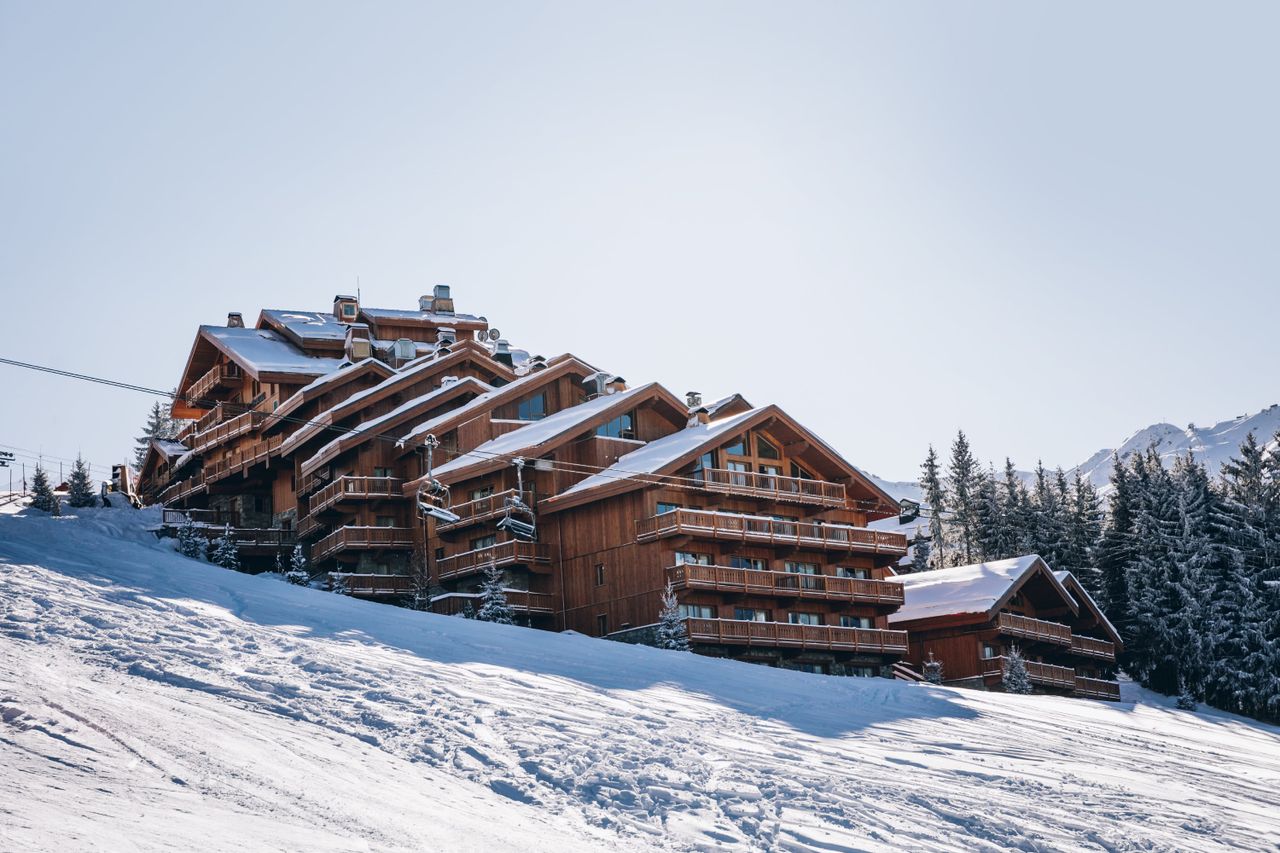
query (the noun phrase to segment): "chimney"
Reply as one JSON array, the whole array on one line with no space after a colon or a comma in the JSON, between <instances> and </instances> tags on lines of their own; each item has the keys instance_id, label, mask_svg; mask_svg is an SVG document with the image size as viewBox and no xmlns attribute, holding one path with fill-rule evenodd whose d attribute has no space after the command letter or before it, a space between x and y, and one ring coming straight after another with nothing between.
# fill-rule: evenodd
<instances>
[{"instance_id":1,"label":"chimney","mask_svg":"<svg viewBox=\"0 0 1280 853\"><path fill-rule=\"evenodd\" d=\"M243 328L244 324L242 314L239 312L229 312L227 316L227 326L231 328Z\"/></svg>"},{"instance_id":2,"label":"chimney","mask_svg":"<svg viewBox=\"0 0 1280 853\"><path fill-rule=\"evenodd\" d=\"M618 393L627 390L626 380L619 376L613 376L605 383L605 394L611 394Z\"/></svg>"},{"instance_id":3,"label":"chimney","mask_svg":"<svg viewBox=\"0 0 1280 853\"><path fill-rule=\"evenodd\" d=\"M702 396L700 392L694 391L688 391L686 394L686 402L689 409L692 410L702 406Z\"/></svg>"},{"instance_id":4,"label":"chimney","mask_svg":"<svg viewBox=\"0 0 1280 853\"><path fill-rule=\"evenodd\" d=\"M438 347L443 346L447 347L455 345L457 341L457 336L456 332L453 328L445 327L441 327L437 329L437 339L436 343Z\"/></svg>"},{"instance_id":5,"label":"chimney","mask_svg":"<svg viewBox=\"0 0 1280 853\"><path fill-rule=\"evenodd\" d=\"M346 331L345 346L345 356L347 360L354 362L370 358L372 354L372 344L370 340L368 326L362 323L350 323Z\"/></svg>"},{"instance_id":6,"label":"chimney","mask_svg":"<svg viewBox=\"0 0 1280 853\"><path fill-rule=\"evenodd\" d=\"M495 344L493 358L497 361L509 367L513 367L513 359L510 350L509 340L503 339L498 339Z\"/></svg>"},{"instance_id":7,"label":"chimney","mask_svg":"<svg viewBox=\"0 0 1280 853\"><path fill-rule=\"evenodd\" d=\"M538 355L534 355L529 360L527 367L527 371L531 373L547 369L547 365L545 357Z\"/></svg>"},{"instance_id":8,"label":"chimney","mask_svg":"<svg viewBox=\"0 0 1280 853\"><path fill-rule=\"evenodd\" d=\"M420 311L441 314L454 314L454 305L450 293L450 287L446 285L434 285L432 296L421 296L419 300Z\"/></svg>"},{"instance_id":9,"label":"chimney","mask_svg":"<svg viewBox=\"0 0 1280 853\"><path fill-rule=\"evenodd\" d=\"M355 297L348 295L335 295L333 303L333 313L338 322L345 323L355 323L359 309L358 301Z\"/></svg>"},{"instance_id":10,"label":"chimney","mask_svg":"<svg viewBox=\"0 0 1280 853\"><path fill-rule=\"evenodd\" d=\"M708 410L705 406L700 406L691 410L687 425L689 427L693 427L710 423L710 415Z\"/></svg>"}]
</instances>

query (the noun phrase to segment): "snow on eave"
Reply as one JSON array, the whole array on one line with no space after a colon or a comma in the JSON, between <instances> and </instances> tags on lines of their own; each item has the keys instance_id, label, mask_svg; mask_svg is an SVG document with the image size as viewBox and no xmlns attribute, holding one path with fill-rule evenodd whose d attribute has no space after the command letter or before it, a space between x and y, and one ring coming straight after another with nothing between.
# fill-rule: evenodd
<instances>
[{"instance_id":1,"label":"snow on eave","mask_svg":"<svg viewBox=\"0 0 1280 853\"><path fill-rule=\"evenodd\" d=\"M382 372L385 378L394 374L394 369L382 362L375 359L363 359L357 362L345 362L334 372L319 377L301 388L280 404L277 410L271 414L279 418L287 416L289 412L308 400L318 396L316 392L322 390L329 390L327 386L335 383L339 385L369 372ZM268 424L276 424L279 420L268 420Z\"/></svg>"},{"instance_id":2,"label":"snow on eave","mask_svg":"<svg viewBox=\"0 0 1280 853\"><path fill-rule=\"evenodd\" d=\"M199 336L208 341L226 356L234 361L254 378L260 380L275 376L290 378L315 377L334 371L344 361L338 358L308 355L279 333L268 329L203 325L199 329Z\"/></svg>"},{"instance_id":3,"label":"snow on eave","mask_svg":"<svg viewBox=\"0 0 1280 853\"><path fill-rule=\"evenodd\" d=\"M1036 573L1042 573L1070 607L1078 612L1074 599L1039 555L1032 554L1008 559L901 575L904 591L904 605L888 617L890 623L906 623L939 617L971 614L990 619L1007 600Z\"/></svg>"}]
</instances>

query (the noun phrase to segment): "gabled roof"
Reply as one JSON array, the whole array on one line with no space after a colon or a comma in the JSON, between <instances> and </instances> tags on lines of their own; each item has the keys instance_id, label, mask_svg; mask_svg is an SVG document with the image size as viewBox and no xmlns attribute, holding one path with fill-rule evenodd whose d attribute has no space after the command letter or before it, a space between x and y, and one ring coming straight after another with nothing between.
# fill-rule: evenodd
<instances>
[{"instance_id":1,"label":"gabled roof","mask_svg":"<svg viewBox=\"0 0 1280 853\"><path fill-rule=\"evenodd\" d=\"M1063 601L1073 613L1079 613L1075 601L1039 555L1032 554L1008 559L902 575L898 578L903 585L905 601L901 608L888 616L890 624L908 623L931 618L971 614L982 620L991 619L1019 589L1034 577L1041 576L1059 593Z\"/></svg>"},{"instance_id":2,"label":"gabled roof","mask_svg":"<svg viewBox=\"0 0 1280 853\"><path fill-rule=\"evenodd\" d=\"M753 408L749 402L738 392L701 407L706 409L712 419L743 413ZM696 411L698 407L691 407L690 411Z\"/></svg>"},{"instance_id":3,"label":"gabled roof","mask_svg":"<svg viewBox=\"0 0 1280 853\"><path fill-rule=\"evenodd\" d=\"M724 442L736 432L754 429L772 421L783 424L825 456L829 463L841 469L849 479L863 488L870 498L878 502L878 513L885 514L898 512L897 503L870 479L822 440L775 405L769 405L685 429L664 437L620 458L611 466L560 494L541 503L546 510L551 511L622 493L653 483L657 477L674 474L702 454Z\"/></svg>"},{"instance_id":4,"label":"gabled roof","mask_svg":"<svg viewBox=\"0 0 1280 853\"><path fill-rule=\"evenodd\" d=\"M294 381L318 377L337 369L344 361L338 358L310 356L289 342L280 334L271 330L236 327L200 326L199 337L206 340L259 381Z\"/></svg>"},{"instance_id":5,"label":"gabled roof","mask_svg":"<svg viewBox=\"0 0 1280 853\"><path fill-rule=\"evenodd\" d=\"M375 325L380 322L401 325L407 324L442 327L465 328L487 327L487 321L478 316L458 313L436 313L428 311L395 309L366 308L361 306L360 314Z\"/></svg>"},{"instance_id":6,"label":"gabled roof","mask_svg":"<svg viewBox=\"0 0 1280 853\"><path fill-rule=\"evenodd\" d=\"M264 434L274 430L279 424L288 423L284 419L301 405L360 377L375 375L385 379L395 374L395 370L384 363L375 359L363 359L357 363L345 362L334 372L320 377L297 391L281 404L265 422L261 430Z\"/></svg>"},{"instance_id":7,"label":"gabled roof","mask_svg":"<svg viewBox=\"0 0 1280 853\"><path fill-rule=\"evenodd\" d=\"M1099 624L1110 636L1118 651L1123 648L1123 641L1116 629L1090 594L1071 572L1063 570L1054 572L1055 576L1073 597L1082 609L1088 610L1095 618Z\"/></svg>"},{"instance_id":8,"label":"gabled roof","mask_svg":"<svg viewBox=\"0 0 1280 853\"><path fill-rule=\"evenodd\" d=\"M328 350L341 350L344 346L348 326L329 313L275 309L265 309L260 312L257 328L269 328L280 333L294 343L300 346L308 345Z\"/></svg>"},{"instance_id":9,"label":"gabled roof","mask_svg":"<svg viewBox=\"0 0 1280 853\"><path fill-rule=\"evenodd\" d=\"M508 465L514 456L523 455L535 457L544 455L566 440L576 437L595 422L601 423L648 400L663 399L679 411L683 407L674 395L656 382L639 387L601 396L559 411L488 441L435 469L434 476L447 482L454 482Z\"/></svg>"},{"instance_id":10,"label":"gabled roof","mask_svg":"<svg viewBox=\"0 0 1280 853\"><path fill-rule=\"evenodd\" d=\"M350 450L410 419L420 417L422 413L465 394L480 394L493 388L471 376L450 383L407 401L388 413L361 423L323 446L311 457L302 463L300 470L304 476L340 454Z\"/></svg>"}]
</instances>

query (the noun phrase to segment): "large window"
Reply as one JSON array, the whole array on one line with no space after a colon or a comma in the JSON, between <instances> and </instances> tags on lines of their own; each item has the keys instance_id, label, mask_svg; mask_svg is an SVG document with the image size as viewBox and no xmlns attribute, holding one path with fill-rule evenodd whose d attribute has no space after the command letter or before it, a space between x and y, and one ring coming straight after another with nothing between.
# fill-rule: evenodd
<instances>
[{"instance_id":1,"label":"large window","mask_svg":"<svg viewBox=\"0 0 1280 853\"><path fill-rule=\"evenodd\" d=\"M675 552L675 565L712 565L712 558L710 554L681 551Z\"/></svg>"},{"instance_id":2,"label":"large window","mask_svg":"<svg viewBox=\"0 0 1280 853\"><path fill-rule=\"evenodd\" d=\"M635 439L634 420L634 413L625 413L610 421L597 427L596 434L605 437L629 439Z\"/></svg>"},{"instance_id":3,"label":"large window","mask_svg":"<svg viewBox=\"0 0 1280 853\"><path fill-rule=\"evenodd\" d=\"M517 413L517 419L525 421L535 421L546 417L546 400L545 393L540 393L519 402Z\"/></svg>"},{"instance_id":4,"label":"large window","mask_svg":"<svg viewBox=\"0 0 1280 853\"><path fill-rule=\"evenodd\" d=\"M679 604L678 611L682 617L691 618L715 619L715 609L713 606L701 605Z\"/></svg>"},{"instance_id":5,"label":"large window","mask_svg":"<svg viewBox=\"0 0 1280 853\"><path fill-rule=\"evenodd\" d=\"M806 625L821 625L821 615L817 613L803 612L792 612L788 614L788 620L791 624Z\"/></svg>"},{"instance_id":6,"label":"large window","mask_svg":"<svg viewBox=\"0 0 1280 853\"><path fill-rule=\"evenodd\" d=\"M724 448L724 452L730 455L741 456L745 456L749 455L745 436L739 436Z\"/></svg>"},{"instance_id":7,"label":"large window","mask_svg":"<svg viewBox=\"0 0 1280 853\"><path fill-rule=\"evenodd\" d=\"M656 506L656 515L662 515L667 514L675 511L681 508L680 504L665 502L658 502Z\"/></svg>"},{"instance_id":8,"label":"large window","mask_svg":"<svg viewBox=\"0 0 1280 853\"><path fill-rule=\"evenodd\" d=\"M785 561L784 566L786 572L805 576L799 579L801 588L808 589L820 589L820 580L816 577L819 573L817 564L805 562Z\"/></svg>"},{"instance_id":9,"label":"large window","mask_svg":"<svg viewBox=\"0 0 1280 853\"><path fill-rule=\"evenodd\" d=\"M470 541L470 549L475 550L495 546L497 541L496 534L491 534L475 538Z\"/></svg>"},{"instance_id":10,"label":"large window","mask_svg":"<svg viewBox=\"0 0 1280 853\"><path fill-rule=\"evenodd\" d=\"M765 560L757 558L752 558L734 555L729 558L730 567L740 569L745 569L759 571L767 571L767 564Z\"/></svg>"},{"instance_id":11,"label":"large window","mask_svg":"<svg viewBox=\"0 0 1280 853\"><path fill-rule=\"evenodd\" d=\"M781 458L778 448L776 447L762 436L758 435L756 437L757 456L762 459L766 459L777 460Z\"/></svg>"},{"instance_id":12,"label":"large window","mask_svg":"<svg viewBox=\"0 0 1280 853\"><path fill-rule=\"evenodd\" d=\"M874 618L865 616L855 616L841 615L840 622L841 627L852 628L874 628Z\"/></svg>"},{"instance_id":13,"label":"large window","mask_svg":"<svg viewBox=\"0 0 1280 853\"><path fill-rule=\"evenodd\" d=\"M734 611L734 620L761 622L769 622L769 614L768 610L749 608L736 607Z\"/></svg>"},{"instance_id":14,"label":"large window","mask_svg":"<svg viewBox=\"0 0 1280 853\"><path fill-rule=\"evenodd\" d=\"M867 666L846 665L845 669L846 675L857 677L877 677L878 675L876 668Z\"/></svg>"},{"instance_id":15,"label":"large window","mask_svg":"<svg viewBox=\"0 0 1280 853\"><path fill-rule=\"evenodd\" d=\"M850 567L839 567L837 571L840 577L856 579L872 579L871 570L866 568Z\"/></svg>"}]
</instances>

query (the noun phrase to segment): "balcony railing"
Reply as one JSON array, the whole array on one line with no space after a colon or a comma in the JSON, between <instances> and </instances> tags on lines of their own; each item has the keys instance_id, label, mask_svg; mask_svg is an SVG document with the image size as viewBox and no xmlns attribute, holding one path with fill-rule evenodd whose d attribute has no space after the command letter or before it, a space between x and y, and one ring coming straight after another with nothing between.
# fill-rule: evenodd
<instances>
[{"instance_id":1,"label":"balcony railing","mask_svg":"<svg viewBox=\"0 0 1280 853\"><path fill-rule=\"evenodd\" d=\"M403 499L402 487L403 480L390 477L376 477L345 475L338 478L309 498L310 513L321 512L347 500L396 499Z\"/></svg>"},{"instance_id":2,"label":"balcony railing","mask_svg":"<svg viewBox=\"0 0 1280 853\"><path fill-rule=\"evenodd\" d=\"M191 405L198 406L205 405L214 392L223 387L229 387L242 380L242 373L240 367L233 363L227 363L214 366L188 388L186 395Z\"/></svg>"},{"instance_id":3,"label":"balcony railing","mask_svg":"<svg viewBox=\"0 0 1280 853\"><path fill-rule=\"evenodd\" d=\"M1076 695L1111 701L1120 701L1120 687L1118 682L1080 676L1076 676L1074 688Z\"/></svg>"},{"instance_id":4,"label":"balcony railing","mask_svg":"<svg viewBox=\"0 0 1280 853\"><path fill-rule=\"evenodd\" d=\"M265 462L280 445L283 439L279 436L274 436L229 454L221 459L213 460L205 464L203 472L207 483L211 483L247 469L260 462Z\"/></svg>"},{"instance_id":5,"label":"balcony railing","mask_svg":"<svg viewBox=\"0 0 1280 853\"><path fill-rule=\"evenodd\" d=\"M350 594L354 596L392 596L413 594L415 587L415 578L411 575L365 574L330 572L329 577L331 583L339 578L343 579Z\"/></svg>"},{"instance_id":6,"label":"balcony railing","mask_svg":"<svg viewBox=\"0 0 1280 853\"><path fill-rule=\"evenodd\" d=\"M853 628L739 620L690 618L686 620L689 639L695 642L725 644L863 652L905 655L907 647L907 631L867 628Z\"/></svg>"},{"instance_id":7,"label":"balcony railing","mask_svg":"<svg viewBox=\"0 0 1280 853\"><path fill-rule=\"evenodd\" d=\"M301 539L309 539L323 529L317 517L312 515L308 515L300 519L297 527L298 537Z\"/></svg>"},{"instance_id":8,"label":"balcony railing","mask_svg":"<svg viewBox=\"0 0 1280 853\"><path fill-rule=\"evenodd\" d=\"M413 545L413 531L409 528L370 526L343 526L321 539L313 546L312 553L313 562L325 559L344 550L355 549L367 550L392 549L411 549Z\"/></svg>"},{"instance_id":9,"label":"balcony railing","mask_svg":"<svg viewBox=\"0 0 1280 853\"><path fill-rule=\"evenodd\" d=\"M1032 661L1025 661L1029 681L1036 684L1075 690L1076 676L1074 668ZM1003 655L995 658L985 659L983 663L983 676L1003 675L1006 659Z\"/></svg>"},{"instance_id":10,"label":"balcony railing","mask_svg":"<svg viewBox=\"0 0 1280 853\"><path fill-rule=\"evenodd\" d=\"M169 527L178 527L183 525L188 518L195 524L216 526L220 528L225 524L229 524L234 527L239 525L239 513L234 511L214 509L166 509L162 510L162 526Z\"/></svg>"},{"instance_id":11,"label":"balcony railing","mask_svg":"<svg viewBox=\"0 0 1280 853\"><path fill-rule=\"evenodd\" d=\"M243 550L258 548L273 550L279 550L293 547L297 540L295 531L276 528L248 528L230 527L229 536L238 549ZM198 533L211 542L225 535L228 528L210 525L198 527Z\"/></svg>"},{"instance_id":12,"label":"balcony railing","mask_svg":"<svg viewBox=\"0 0 1280 853\"><path fill-rule=\"evenodd\" d=\"M996 626L999 633L1039 642L1045 642L1069 646L1073 643L1070 626L1064 624L1042 620L1010 613L1000 612L998 616Z\"/></svg>"},{"instance_id":13,"label":"balcony railing","mask_svg":"<svg viewBox=\"0 0 1280 853\"><path fill-rule=\"evenodd\" d=\"M157 501L166 504L179 501L205 490L206 486L203 472L199 472L191 477L171 484L158 495Z\"/></svg>"},{"instance_id":14,"label":"balcony railing","mask_svg":"<svg viewBox=\"0 0 1280 853\"><path fill-rule=\"evenodd\" d=\"M517 491L512 489L486 496L458 505L449 507L449 510L459 517L458 522L436 522L436 532L444 532L458 529L501 515L505 511L507 499L518 495ZM532 506L533 495L527 491L519 494L521 500L528 506Z\"/></svg>"},{"instance_id":15,"label":"balcony railing","mask_svg":"<svg viewBox=\"0 0 1280 853\"><path fill-rule=\"evenodd\" d=\"M1071 639L1070 652L1079 655L1114 662L1116 658L1115 646L1112 642L1085 636L1072 634Z\"/></svg>"},{"instance_id":16,"label":"balcony railing","mask_svg":"<svg viewBox=\"0 0 1280 853\"><path fill-rule=\"evenodd\" d=\"M667 569L667 577L675 588L702 589L721 592L789 597L798 597L866 603L901 605L904 599L902 583L890 581L743 569L711 565L681 564Z\"/></svg>"},{"instance_id":17,"label":"balcony railing","mask_svg":"<svg viewBox=\"0 0 1280 853\"><path fill-rule=\"evenodd\" d=\"M817 480L751 472L720 469L704 469L699 473L703 490L726 494L761 498L778 501L834 507L842 507L846 504L845 489L841 484Z\"/></svg>"},{"instance_id":18,"label":"balcony railing","mask_svg":"<svg viewBox=\"0 0 1280 853\"><path fill-rule=\"evenodd\" d=\"M513 540L439 559L436 562L439 579L443 580L481 572L490 565L524 565L535 570L550 563L550 550L546 544Z\"/></svg>"},{"instance_id":19,"label":"balcony railing","mask_svg":"<svg viewBox=\"0 0 1280 853\"><path fill-rule=\"evenodd\" d=\"M741 541L760 544L866 552L901 556L907 553L907 540L904 534L843 525L804 521L785 521L764 517L688 509L679 509L637 521L637 541L643 542L666 536L684 535Z\"/></svg>"},{"instance_id":20,"label":"balcony railing","mask_svg":"<svg viewBox=\"0 0 1280 853\"><path fill-rule=\"evenodd\" d=\"M508 605L518 613L549 615L555 612L554 598L551 594L506 588L504 592ZM474 611L478 609L482 595L478 593L447 593L431 599L432 612L445 615L456 615L465 611L468 603Z\"/></svg>"},{"instance_id":21,"label":"balcony railing","mask_svg":"<svg viewBox=\"0 0 1280 853\"><path fill-rule=\"evenodd\" d=\"M207 429L197 431L192 438L192 449L199 452L233 438L251 431L261 424L265 414L257 411L248 411ZM215 409L210 414L218 413L223 404L219 404L219 409Z\"/></svg>"}]
</instances>

